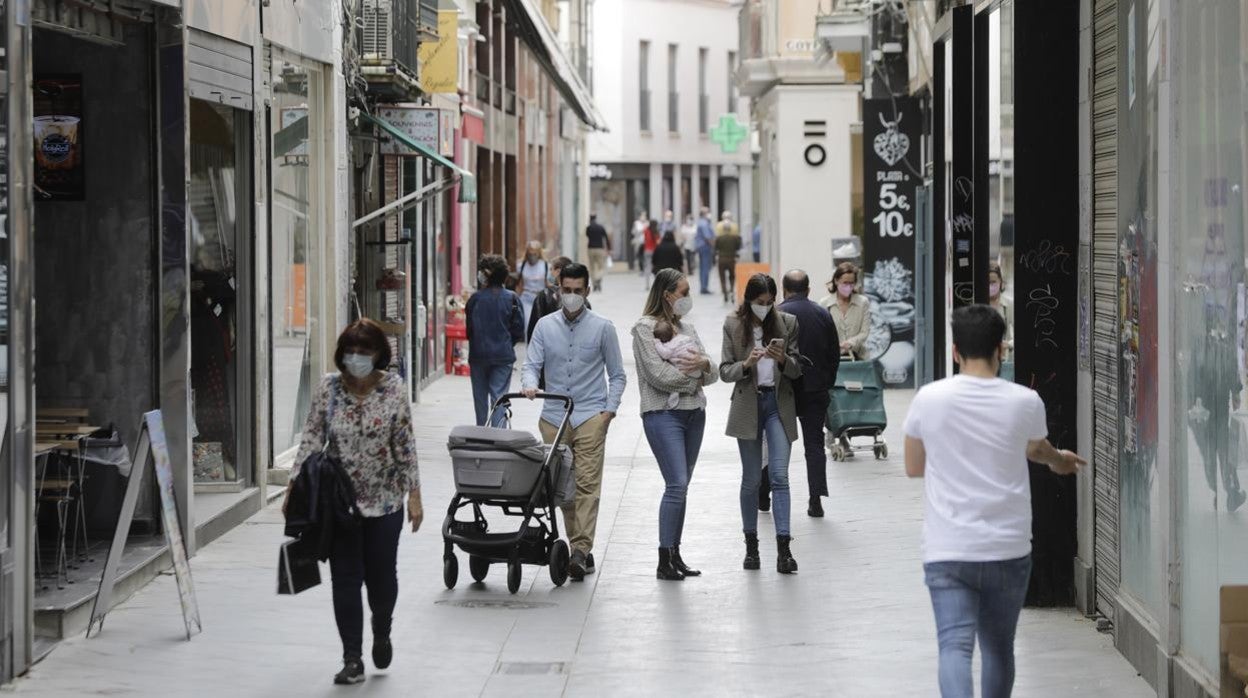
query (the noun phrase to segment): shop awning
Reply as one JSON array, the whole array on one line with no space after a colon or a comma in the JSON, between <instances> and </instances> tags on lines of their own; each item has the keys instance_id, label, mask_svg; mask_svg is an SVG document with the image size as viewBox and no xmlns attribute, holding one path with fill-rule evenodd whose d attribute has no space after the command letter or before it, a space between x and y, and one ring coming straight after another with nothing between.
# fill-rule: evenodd
<instances>
[{"instance_id":1,"label":"shop awning","mask_svg":"<svg viewBox=\"0 0 1248 698\"><path fill-rule=\"evenodd\" d=\"M458 179L459 189L458 201L462 203L475 203L477 199L477 189L475 177L471 172L459 167L435 151L416 141L397 127L386 121L368 114L361 114L361 120L371 123L385 131L404 145L448 169L454 179Z\"/></svg>"}]
</instances>

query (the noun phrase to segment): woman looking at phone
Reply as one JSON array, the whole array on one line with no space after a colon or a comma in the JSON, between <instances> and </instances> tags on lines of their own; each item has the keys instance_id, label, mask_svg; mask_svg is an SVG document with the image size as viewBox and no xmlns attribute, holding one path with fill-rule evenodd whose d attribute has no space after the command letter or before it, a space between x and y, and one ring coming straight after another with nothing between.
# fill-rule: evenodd
<instances>
[{"instance_id":1,"label":"woman looking at phone","mask_svg":"<svg viewBox=\"0 0 1248 698\"><path fill-rule=\"evenodd\" d=\"M793 381L801 375L797 344L798 324L795 317L776 308L777 285L772 278L764 274L754 274L746 284L743 303L724 321L720 378L734 385L726 434L737 439L742 465L740 503L746 547L743 565L746 570L760 569L757 523L758 490L761 482L763 434L767 436L769 481L773 492L773 506L777 545L777 571L785 574L796 572L798 567L790 551L790 494L788 471L791 445L798 435Z\"/></svg>"}]
</instances>

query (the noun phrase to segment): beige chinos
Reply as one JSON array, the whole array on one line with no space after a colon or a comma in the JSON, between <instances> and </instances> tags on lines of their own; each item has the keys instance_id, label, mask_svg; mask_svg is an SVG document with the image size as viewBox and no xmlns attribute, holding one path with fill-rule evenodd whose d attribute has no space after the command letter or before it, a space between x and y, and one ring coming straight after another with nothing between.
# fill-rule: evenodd
<instances>
[{"instance_id":1,"label":"beige chinos","mask_svg":"<svg viewBox=\"0 0 1248 698\"><path fill-rule=\"evenodd\" d=\"M587 554L592 550L595 539L605 455L605 442L608 431L608 421L606 416L600 413L575 428L569 423L562 442L570 447L573 453L575 496L573 502L562 507L567 538L571 548ZM545 443L553 443L559 428L543 419L539 423L539 428Z\"/></svg>"}]
</instances>

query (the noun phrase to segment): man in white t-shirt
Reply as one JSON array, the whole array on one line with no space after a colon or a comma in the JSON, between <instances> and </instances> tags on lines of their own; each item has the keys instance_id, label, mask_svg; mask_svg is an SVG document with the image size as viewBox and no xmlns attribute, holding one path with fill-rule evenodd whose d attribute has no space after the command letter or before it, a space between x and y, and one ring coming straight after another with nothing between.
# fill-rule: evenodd
<instances>
[{"instance_id":1,"label":"man in white t-shirt","mask_svg":"<svg viewBox=\"0 0 1248 698\"><path fill-rule=\"evenodd\" d=\"M1036 392L996 377L1007 352L1004 319L989 305L975 305L955 310L952 320L954 355L961 373L923 387L913 400L904 425L906 475L925 478L924 568L938 630L940 691L944 698L973 698L972 657L977 636L982 654L981 692L984 697L1009 696L1014 682L1014 637L1031 570L1031 501L1028 460L1048 465L1056 474L1074 474L1085 461L1073 452L1055 449L1048 441L1045 406Z\"/></svg>"}]
</instances>

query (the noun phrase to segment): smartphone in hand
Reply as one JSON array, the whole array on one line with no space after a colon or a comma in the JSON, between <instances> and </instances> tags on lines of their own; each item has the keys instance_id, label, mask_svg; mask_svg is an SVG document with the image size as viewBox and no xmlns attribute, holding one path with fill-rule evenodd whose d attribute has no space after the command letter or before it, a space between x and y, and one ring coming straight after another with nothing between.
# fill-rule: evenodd
<instances>
[{"instance_id":1,"label":"smartphone in hand","mask_svg":"<svg viewBox=\"0 0 1248 698\"><path fill-rule=\"evenodd\" d=\"M771 348L775 348L781 350L784 348L785 340L782 338L777 337L770 340L768 347Z\"/></svg>"}]
</instances>

